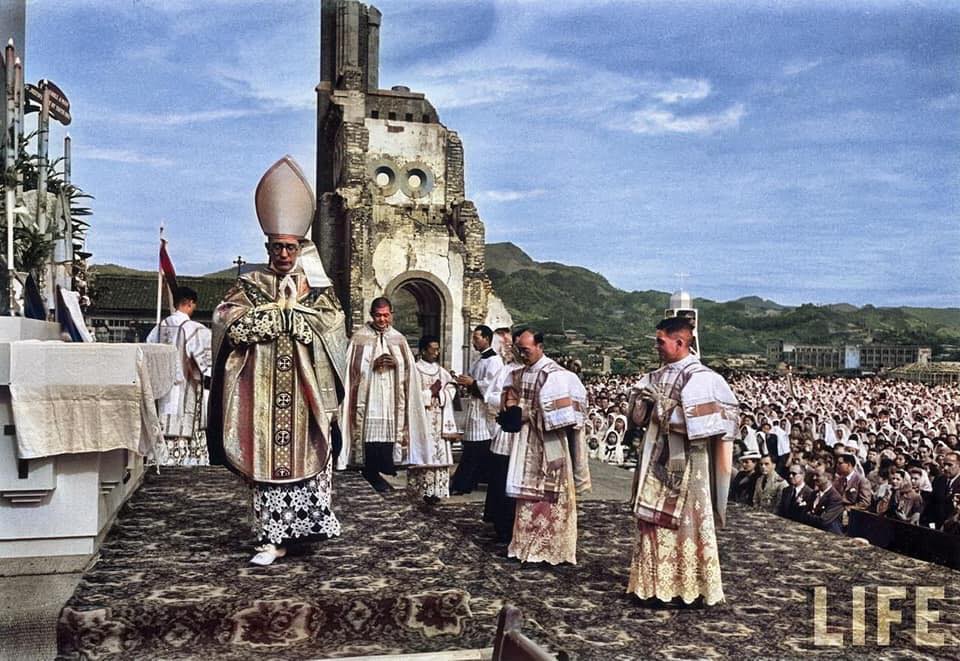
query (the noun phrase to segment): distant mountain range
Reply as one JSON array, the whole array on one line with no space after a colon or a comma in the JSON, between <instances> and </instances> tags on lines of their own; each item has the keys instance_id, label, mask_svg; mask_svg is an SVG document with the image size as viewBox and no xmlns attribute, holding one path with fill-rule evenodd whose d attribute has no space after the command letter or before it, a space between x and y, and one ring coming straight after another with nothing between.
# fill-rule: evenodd
<instances>
[{"instance_id":1,"label":"distant mountain range","mask_svg":"<svg viewBox=\"0 0 960 661\"><path fill-rule=\"evenodd\" d=\"M517 324L532 324L553 335L561 350L567 342L565 336L582 338L590 344L571 351L579 353L601 347L622 355L650 355L653 328L669 304L670 293L649 290L627 292L614 287L602 276L584 268L552 262L536 262L512 242L486 245L486 265L496 293L504 302ZM932 346L935 359L960 360L960 308L933 308L856 306L848 304L785 306L753 295L721 303L698 297L693 302L699 313L701 344L705 355L764 354L769 343L779 341L807 344L859 344L873 342ZM92 273L143 275L155 274L112 264L91 266ZM204 276L215 278L235 278L236 266ZM245 271L261 265L244 265Z\"/></svg>"},{"instance_id":2,"label":"distant mountain range","mask_svg":"<svg viewBox=\"0 0 960 661\"><path fill-rule=\"evenodd\" d=\"M960 308L880 308L870 305L859 308L849 304L785 306L756 296L747 296L733 301L717 302L702 298L693 299L699 314L701 343L705 354L764 354L769 342L780 341L807 344L857 344L869 342L930 345L936 358L957 359L960 355ZM495 243L486 246L486 266L497 295L501 297L517 323L534 324L555 335L572 330L607 347L623 347L627 355L650 354L653 328L669 304L670 293L654 291L623 291L613 286L602 276L584 268L551 262L536 262L513 243Z\"/></svg>"}]
</instances>

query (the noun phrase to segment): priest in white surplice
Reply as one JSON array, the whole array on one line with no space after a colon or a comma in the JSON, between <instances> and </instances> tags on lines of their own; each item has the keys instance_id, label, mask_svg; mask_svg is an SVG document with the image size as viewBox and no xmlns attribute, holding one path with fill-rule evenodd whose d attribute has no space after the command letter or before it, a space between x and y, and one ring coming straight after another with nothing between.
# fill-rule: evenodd
<instances>
[{"instance_id":1,"label":"priest in white surplice","mask_svg":"<svg viewBox=\"0 0 960 661\"><path fill-rule=\"evenodd\" d=\"M478 325L473 331L472 346L480 355L470 368L469 374L457 376L457 384L466 388L469 395L465 428L462 441L462 457L452 479L453 492L458 495L472 492L480 481L487 482L490 468L490 444L497 427L496 420L501 398L500 385L503 360L491 346L494 332L486 325Z\"/></svg>"},{"instance_id":2,"label":"priest in white surplice","mask_svg":"<svg viewBox=\"0 0 960 661\"><path fill-rule=\"evenodd\" d=\"M404 336L392 326L393 308L388 298L378 297L371 303L370 312L371 320L352 334L348 350L345 392L342 415L344 447L338 461L338 468L343 469L350 465L362 467L362 474L377 491L387 491L393 488L380 474L397 475L397 467L406 466L409 484L419 486L423 497L448 487L449 479L448 473L452 460L448 443L430 434L415 360Z\"/></svg>"},{"instance_id":3,"label":"priest in white surplice","mask_svg":"<svg viewBox=\"0 0 960 661\"><path fill-rule=\"evenodd\" d=\"M434 444L442 444L449 449L449 441L459 435L454 415L453 402L456 395L456 384L450 373L439 364L440 351L439 338L427 335L421 338L418 345L420 355L416 365L420 380L422 400L427 414L428 430L432 437ZM408 473L408 489L411 497L422 496L428 505L435 504L438 500L449 496L449 471L436 471L436 477L420 485L419 478L423 476L423 471L414 470Z\"/></svg>"},{"instance_id":4,"label":"priest in white surplice","mask_svg":"<svg viewBox=\"0 0 960 661\"><path fill-rule=\"evenodd\" d=\"M174 384L170 391L158 402L164 442L156 451L157 463L165 465L209 465L206 441L201 432L206 428L206 392L204 382L209 380L211 372L211 330L190 318L197 308L198 298L196 291L188 287L177 287L174 296L176 310L150 332L146 342L167 344L176 347L178 353L177 370Z\"/></svg>"}]
</instances>

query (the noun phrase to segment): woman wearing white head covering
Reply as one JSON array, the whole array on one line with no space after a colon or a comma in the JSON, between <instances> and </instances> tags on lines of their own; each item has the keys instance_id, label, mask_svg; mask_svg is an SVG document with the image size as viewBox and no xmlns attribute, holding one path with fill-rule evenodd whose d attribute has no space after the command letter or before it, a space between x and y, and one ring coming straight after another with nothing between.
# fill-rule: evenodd
<instances>
[{"instance_id":1,"label":"woman wearing white head covering","mask_svg":"<svg viewBox=\"0 0 960 661\"><path fill-rule=\"evenodd\" d=\"M833 448L839 440L838 436L835 430L834 423L831 418L825 418L823 425L823 431L822 436L828 448Z\"/></svg>"},{"instance_id":2,"label":"woman wearing white head covering","mask_svg":"<svg viewBox=\"0 0 960 661\"><path fill-rule=\"evenodd\" d=\"M916 470L920 470L920 478L918 484L918 489L921 494L925 493L928 494L932 493L932 484L927 470L923 468L910 468L911 473Z\"/></svg>"},{"instance_id":3,"label":"woman wearing white head covering","mask_svg":"<svg viewBox=\"0 0 960 661\"><path fill-rule=\"evenodd\" d=\"M783 456L790 453L790 442L788 432L780 425L780 421L775 421L770 431L777 437L777 456Z\"/></svg>"},{"instance_id":4,"label":"woman wearing white head covering","mask_svg":"<svg viewBox=\"0 0 960 661\"><path fill-rule=\"evenodd\" d=\"M615 413L611 411L611 412L606 413L605 418L605 431L613 430L614 426L614 422L616 417Z\"/></svg>"},{"instance_id":5,"label":"woman wearing white head covering","mask_svg":"<svg viewBox=\"0 0 960 661\"><path fill-rule=\"evenodd\" d=\"M606 435L604 443L602 447L602 462L619 465L624 464L623 449L621 442L621 437L615 430L611 429Z\"/></svg>"},{"instance_id":6,"label":"woman wearing white head covering","mask_svg":"<svg viewBox=\"0 0 960 661\"><path fill-rule=\"evenodd\" d=\"M741 429L741 433L744 449L744 454L755 454L759 455L760 451L757 439L757 431L748 425L744 425Z\"/></svg>"},{"instance_id":7,"label":"woman wearing white head covering","mask_svg":"<svg viewBox=\"0 0 960 661\"><path fill-rule=\"evenodd\" d=\"M598 438L603 439L607 428L607 419L604 413L598 409L595 409L591 415L595 415L594 422L594 431Z\"/></svg>"},{"instance_id":8,"label":"woman wearing white head covering","mask_svg":"<svg viewBox=\"0 0 960 661\"><path fill-rule=\"evenodd\" d=\"M615 415L611 429L616 432L621 439L622 440L628 425L627 417L624 415L619 414Z\"/></svg>"},{"instance_id":9,"label":"woman wearing white head covering","mask_svg":"<svg viewBox=\"0 0 960 661\"><path fill-rule=\"evenodd\" d=\"M592 459L601 459L602 449L601 444L598 438L595 434L592 434L587 437L588 457Z\"/></svg>"}]
</instances>

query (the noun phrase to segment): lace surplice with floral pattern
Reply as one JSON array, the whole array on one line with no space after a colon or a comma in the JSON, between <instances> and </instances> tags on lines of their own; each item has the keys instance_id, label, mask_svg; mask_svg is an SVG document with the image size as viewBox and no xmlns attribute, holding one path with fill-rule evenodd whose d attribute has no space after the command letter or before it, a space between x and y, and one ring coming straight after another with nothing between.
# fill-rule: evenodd
<instances>
[{"instance_id":1,"label":"lace surplice with floral pattern","mask_svg":"<svg viewBox=\"0 0 960 661\"><path fill-rule=\"evenodd\" d=\"M430 468L411 466L407 470L407 483L406 490L409 497L414 500L423 497L449 498L449 487L450 476L448 467Z\"/></svg>"},{"instance_id":2,"label":"lace surplice with floral pattern","mask_svg":"<svg viewBox=\"0 0 960 661\"><path fill-rule=\"evenodd\" d=\"M331 480L332 464L328 462L326 469L313 477L299 482L287 484L254 483L252 489L253 511L253 530L259 542L281 545L291 542L309 542L336 537L341 534L341 524L330 508Z\"/></svg>"},{"instance_id":3,"label":"lace surplice with floral pattern","mask_svg":"<svg viewBox=\"0 0 960 661\"><path fill-rule=\"evenodd\" d=\"M628 591L642 598L655 598L667 602L677 597L690 604L702 595L707 606L724 600L709 479L707 449L703 443L686 441L686 450L691 467L690 485L678 529L674 530L641 521L637 522L638 529L631 566Z\"/></svg>"},{"instance_id":4,"label":"lace surplice with floral pattern","mask_svg":"<svg viewBox=\"0 0 960 661\"><path fill-rule=\"evenodd\" d=\"M508 548L508 556L517 558L522 562L546 562L550 564L558 564L566 562L576 565L577 523L576 494L571 464L568 459L566 463L564 485L558 496L557 501L518 499L514 523L512 540Z\"/></svg>"}]
</instances>

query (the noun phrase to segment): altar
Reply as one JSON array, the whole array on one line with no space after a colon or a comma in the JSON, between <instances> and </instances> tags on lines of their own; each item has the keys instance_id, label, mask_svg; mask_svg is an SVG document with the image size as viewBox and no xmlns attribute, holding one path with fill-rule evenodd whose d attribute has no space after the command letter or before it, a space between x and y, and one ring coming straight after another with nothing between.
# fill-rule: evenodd
<instances>
[{"instance_id":1,"label":"altar","mask_svg":"<svg viewBox=\"0 0 960 661\"><path fill-rule=\"evenodd\" d=\"M0 318L0 575L72 572L81 570L95 553L122 505L142 482L145 457L162 436L154 402L171 388L175 372L176 351L172 346L149 344L109 344L60 341L60 324L18 318Z\"/></svg>"}]
</instances>

